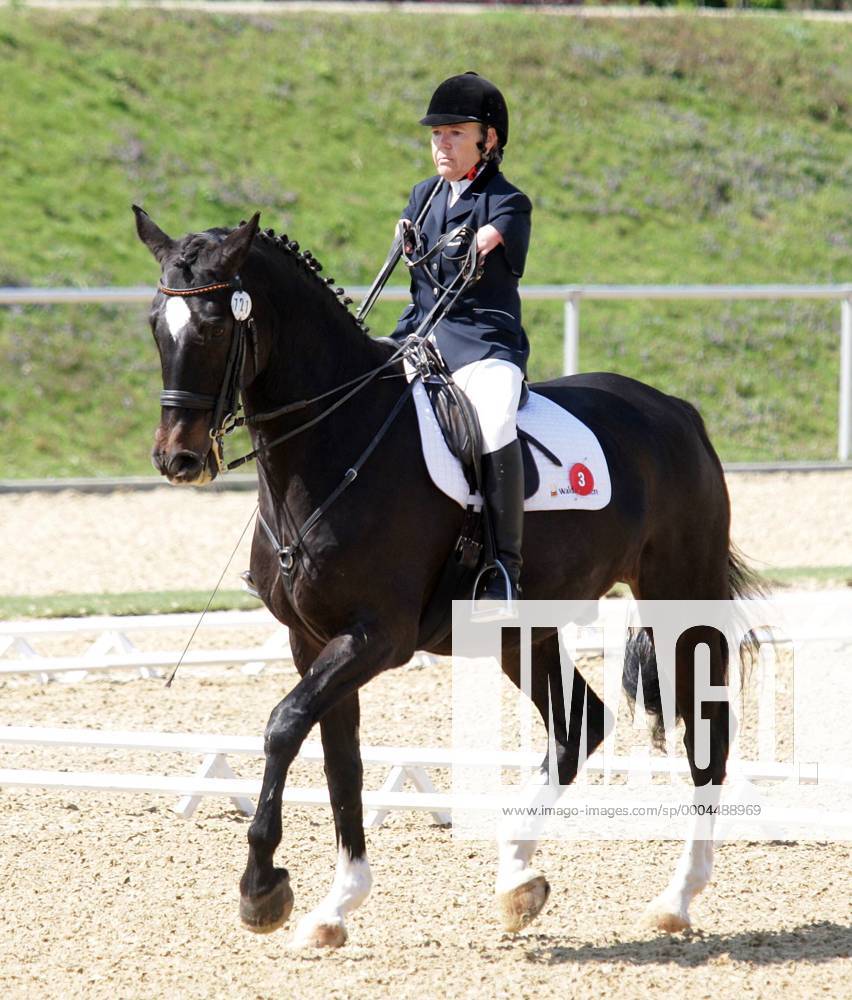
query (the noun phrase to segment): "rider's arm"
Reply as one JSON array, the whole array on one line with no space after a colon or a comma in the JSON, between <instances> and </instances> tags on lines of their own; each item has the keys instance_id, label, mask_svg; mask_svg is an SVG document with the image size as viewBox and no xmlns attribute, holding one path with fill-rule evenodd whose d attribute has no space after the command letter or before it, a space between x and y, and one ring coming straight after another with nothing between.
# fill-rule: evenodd
<instances>
[{"instance_id":1,"label":"rider's arm","mask_svg":"<svg viewBox=\"0 0 852 1000\"><path fill-rule=\"evenodd\" d=\"M487 224L477 230L476 237L478 253L483 257L503 242L503 237L499 230L491 224Z\"/></svg>"},{"instance_id":2,"label":"rider's arm","mask_svg":"<svg viewBox=\"0 0 852 1000\"><path fill-rule=\"evenodd\" d=\"M415 199L416 188L411 191L406 207L400 215L400 221L405 220L412 222L416 217L417 211Z\"/></svg>"},{"instance_id":3,"label":"rider's arm","mask_svg":"<svg viewBox=\"0 0 852 1000\"><path fill-rule=\"evenodd\" d=\"M502 197L488 220L489 226L493 228L501 235L507 261L512 272L519 277L523 274L530 239L532 206L528 197L516 189Z\"/></svg>"}]
</instances>

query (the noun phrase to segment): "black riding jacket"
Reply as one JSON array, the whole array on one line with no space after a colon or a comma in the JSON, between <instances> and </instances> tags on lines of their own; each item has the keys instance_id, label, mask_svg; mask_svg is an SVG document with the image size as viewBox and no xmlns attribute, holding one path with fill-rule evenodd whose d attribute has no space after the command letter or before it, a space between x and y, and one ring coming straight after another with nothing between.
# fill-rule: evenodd
<instances>
[{"instance_id":1,"label":"black riding jacket","mask_svg":"<svg viewBox=\"0 0 852 1000\"><path fill-rule=\"evenodd\" d=\"M501 233L504 242L486 255L482 277L465 291L435 331L436 344L452 372L477 359L498 358L512 362L525 373L530 344L522 325L518 280L523 274L530 237L532 205L526 195L507 181L495 163L488 163L451 208L447 206L451 187L446 181L436 195L420 228L423 252L428 251L441 236L466 223L475 231L490 223ZM441 292L440 284L446 286L457 273L458 264L440 255L425 266L411 269L412 303L404 311L392 336L401 339L413 332L430 311ZM438 180L437 176L415 185L402 217L412 221L416 219Z\"/></svg>"}]
</instances>

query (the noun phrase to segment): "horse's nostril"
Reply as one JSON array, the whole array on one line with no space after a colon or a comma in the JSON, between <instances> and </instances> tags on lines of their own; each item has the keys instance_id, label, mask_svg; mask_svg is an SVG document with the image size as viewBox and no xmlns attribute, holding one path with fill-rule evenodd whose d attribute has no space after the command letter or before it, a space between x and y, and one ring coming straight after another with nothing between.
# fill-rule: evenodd
<instances>
[{"instance_id":1,"label":"horse's nostril","mask_svg":"<svg viewBox=\"0 0 852 1000\"><path fill-rule=\"evenodd\" d=\"M190 451L177 451L168 461L168 474L173 479L181 481L191 481L198 478L202 470L203 464L199 456Z\"/></svg>"}]
</instances>

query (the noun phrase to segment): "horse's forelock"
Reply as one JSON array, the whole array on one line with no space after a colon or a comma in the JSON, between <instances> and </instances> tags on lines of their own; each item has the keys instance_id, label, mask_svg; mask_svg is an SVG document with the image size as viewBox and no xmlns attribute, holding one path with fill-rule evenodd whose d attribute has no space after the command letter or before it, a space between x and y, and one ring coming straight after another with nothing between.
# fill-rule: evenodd
<instances>
[{"instance_id":1,"label":"horse's forelock","mask_svg":"<svg viewBox=\"0 0 852 1000\"><path fill-rule=\"evenodd\" d=\"M210 257L218 248L227 230L216 231L188 234L178 245L176 255L173 262L176 266L186 266L191 267L197 263L205 264L205 257Z\"/></svg>"}]
</instances>

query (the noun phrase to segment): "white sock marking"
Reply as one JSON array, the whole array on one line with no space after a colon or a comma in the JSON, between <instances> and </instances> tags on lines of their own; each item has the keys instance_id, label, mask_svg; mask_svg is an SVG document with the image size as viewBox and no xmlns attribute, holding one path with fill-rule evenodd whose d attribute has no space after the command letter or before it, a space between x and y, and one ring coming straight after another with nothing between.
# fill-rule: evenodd
<instances>
[{"instance_id":1,"label":"white sock marking","mask_svg":"<svg viewBox=\"0 0 852 1000\"><path fill-rule=\"evenodd\" d=\"M519 797L519 806L528 807L532 813L519 817L505 817L498 832L498 871L495 889L498 896L509 892L538 876L539 872L529 867L545 822L542 807L555 805L565 790L557 784L548 784L548 774L537 770L527 781Z\"/></svg>"},{"instance_id":2,"label":"white sock marking","mask_svg":"<svg viewBox=\"0 0 852 1000\"><path fill-rule=\"evenodd\" d=\"M537 846L537 840L505 840L498 843L498 872L495 889L496 893L500 895L510 892L534 878L539 873L528 866Z\"/></svg>"},{"instance_id":3,"label":"white sock marking","mask_svg":"<svg viewBox=\"0 0 852 1000\"><path fill-rule=\"evenodd\" d=\"M713 871L714 849L713 833L714 817L696 816L675 870L667 887L649 906L652 911L676 914L689 924L689 907L692 901L709 883Z\"/></svg>"},{"instance_id":4,"label":"white sock marking","mask_svg":"<svg viewBox=\"0 0 852 1000\"><path fill-rule=\"evenodd\" d=\"M363 903L369 894L372 884L372 878L369 864L366 856L355 859L351 858L347 849L340 846L335 877L330 891L320 904L300 921L296 933L296 943L308 939L316 927L324 924L345 926L345 917Z\"/></svg>"}]
</instances>

